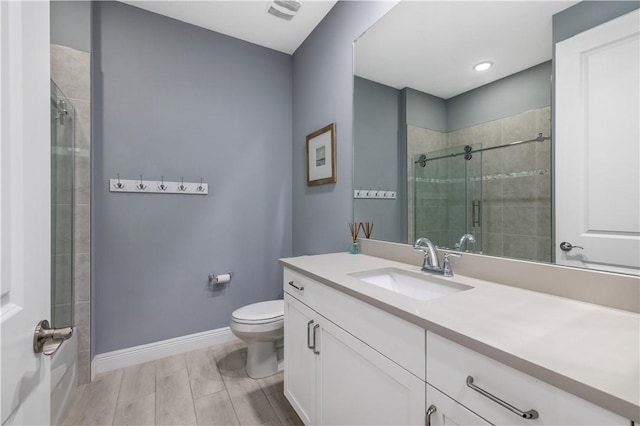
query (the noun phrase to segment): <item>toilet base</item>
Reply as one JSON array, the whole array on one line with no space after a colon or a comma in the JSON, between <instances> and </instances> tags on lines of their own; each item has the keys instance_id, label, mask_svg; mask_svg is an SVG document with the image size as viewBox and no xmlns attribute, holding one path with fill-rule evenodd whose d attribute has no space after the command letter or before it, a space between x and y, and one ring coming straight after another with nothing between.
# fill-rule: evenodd
<instances>
[{"instance_id":1,"label":"toilet base","mask_svg":"<svg viewBox=\"0 0 640 426\"><path fill-rule=\"evenodd\" d=\"M276 374L279 370L277 352L274 347L275 343L274 341L253 341L247 344L247 354L246 371L249 377L256 379L262 378Z\"/></svg>"}]
</instances>

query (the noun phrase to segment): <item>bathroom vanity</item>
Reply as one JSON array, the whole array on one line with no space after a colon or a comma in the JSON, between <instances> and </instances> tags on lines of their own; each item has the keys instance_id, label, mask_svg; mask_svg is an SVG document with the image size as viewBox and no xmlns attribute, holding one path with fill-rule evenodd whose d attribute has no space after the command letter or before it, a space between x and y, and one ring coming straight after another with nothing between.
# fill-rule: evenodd
<instances>
[{"instance_id":1,"label":"bathroom vanity","mask_svg":"<svg viewBox=\"0 0 640 426\"><path fill-rule=\"evenodd\" d=\"M421 272L419 266L372 256L336 253L283 259L285 300L285 395L305 424L385 424L608 425L629 425L640 420L640 314L462 276L445 278ZM421 280L436 292L430 295L412 293L412 279ZM454 290L438 292L440 287Z\"/></svg>"}]
</instances>

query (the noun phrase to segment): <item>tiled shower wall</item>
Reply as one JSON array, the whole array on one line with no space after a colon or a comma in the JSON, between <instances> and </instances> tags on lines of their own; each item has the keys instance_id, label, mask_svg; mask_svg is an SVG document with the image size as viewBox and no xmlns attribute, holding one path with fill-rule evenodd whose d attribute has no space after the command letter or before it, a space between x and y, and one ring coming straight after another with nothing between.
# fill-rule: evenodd
<instances>
[{"instance_id":1,"label":"tiled shower wall","mask_svg":"<svg viewBox=\"0 0 640 426\"><path fill-rule=\"evenodd\" d=\"M551 141L543 141L482 152L482 168L481 251L487 254L548 262L552 260L551 237ZM480 144L485 148L533 138L539 133L549 137L551 129L551 107L544 107L445 134L440 132L408 126L409 206L409 242L419 235L410 235L414 232L413 213L416 205L426 201L413 199L414 158L416 154L466 145Z\"/></svg>"},{"instance_id":2,"label":"tiled shower wall","mask_svg":"<svg viewBox=\"0 0 640 426\"><path fill-rule=\"evenodd\" d=\"M74 259L73 283L74 287L74 322L78 339L78 384L88 383L90 379L90 319L91 315L90 296L91 282L90 267L90 192L91 166L90 162L91 142L91 122L90 118L91 104L91 80L90 53L58 45L51 45L51 77L74 106L76 110L75 137L75 157L74 194L75 198L73 255Z\"/></svg>"}]
</instances>

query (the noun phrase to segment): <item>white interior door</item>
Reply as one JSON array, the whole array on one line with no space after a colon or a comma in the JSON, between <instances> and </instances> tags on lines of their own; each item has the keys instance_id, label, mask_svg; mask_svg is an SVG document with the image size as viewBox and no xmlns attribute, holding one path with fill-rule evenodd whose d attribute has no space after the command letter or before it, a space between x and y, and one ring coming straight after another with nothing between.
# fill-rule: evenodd
<instances>
[{"instance_id":1,"label":"white interior door","mask_svg":"<svg viewBox=\"0 0 640 426\"><path fill-rule=\"evenodd\" d=\"M561 264L635 274L640 274L640 79L640 10L630 13L575 36L556 45L556 165L555 194L556 216L556 261ZM582 247L565 251L559 246L563 242Z\"/></svg>"},{"instance_id":2,"label":"white interior door","mask_svg":"<svg viewBox=\"0 0 640 426\"><path fill-rule=\"evenodd\" d=\"M0 2L0 278L1 301L0 306L0 365L1 399L0 416L3 425L16 424L50 424L50 358L33 352L33 330L39 321L48 318L50 312L50 167L49 76L49 3L45 1Z\"/></svg>"}]
</instances>

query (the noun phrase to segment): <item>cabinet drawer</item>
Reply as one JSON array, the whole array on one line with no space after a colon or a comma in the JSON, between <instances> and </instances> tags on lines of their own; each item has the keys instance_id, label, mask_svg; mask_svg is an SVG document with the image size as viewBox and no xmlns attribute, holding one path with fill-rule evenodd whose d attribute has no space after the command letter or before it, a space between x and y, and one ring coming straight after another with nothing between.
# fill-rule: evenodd
<instances>
[{"instance_id":1,"label":"cabinet drawer","mask_svg":"<svg viewBox=\"0 0 640 426\"><path fill-rule=\"evenodd\" d=\"M496 425L629 425L629 420L575 396L482 355L431 332L427 332L427 382L434 387L471 410L483 418ZM467 385L467 376L473 377L473 384L522 411L536 410L539 417L535 419L525 419L510 411Z\"/></svg>"},{"instance_id":2,"label":"cabinet drawer","mask_svg":"<svg viewBox=\"0 0 640 426\"><path fill-rule=\"evenodd\" d=\"M284 268L283 276L284 278L284 282L283 287L284 291L312 308L314 296L317 292L313 287L321 285L321 284L312 279L311 279L304 275L286 268Z\"/></svg>"},{"instance_id":3,"label":"cabinet drawer","mask_svg":"<svg viewBox=\"0 0 640 426\"><path fill-rule=\"evenodd\" d=\"M479 425L484 426L488 426L491 424L486 421L467 409L463 406L440 392L428 384L426 386L426 393L427 421L427 425L434 426L456 426L460 425L471 426ZM433 408L433 412L428 411Z\"/></svg>"},{"instance_id":4,"label":"cabinet drawer","mask_svg":"<svg viewBox=\"0 0 640 426\"><path fill-rule=\"evenodd\" d=\"M421 379L425 381L425 330L398 317L323 284L295 271L284 268L284 291L301 301L314 310Z\"/></svg>"}]
</instances>

